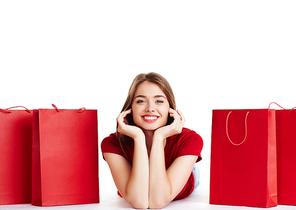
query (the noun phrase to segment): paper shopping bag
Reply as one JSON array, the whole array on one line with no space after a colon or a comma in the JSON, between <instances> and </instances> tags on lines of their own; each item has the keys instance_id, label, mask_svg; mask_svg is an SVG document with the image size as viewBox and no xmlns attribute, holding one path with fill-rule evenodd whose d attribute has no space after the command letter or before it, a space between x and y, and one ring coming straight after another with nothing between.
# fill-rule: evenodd
<instances>
[{"instance_id":1,"label":"paper shopping bag","mask_svg":"<svg viewBox=\"0 0 296 210\"><path fill-rule=\"evenodd\" d=\"M98 157L97 110L76 110L40 109L38 110L33 110L33 145L32 154L33 158L32 173L32 204L40 206L49 206L94 203L99 203Z\"/></svg>"},{"instance_id":2,"label":"paper shopping bag","mask_svg":"<svg viewBox=\"0 0 296 210\"><path fill-rule=\"evenodd\" d=\"M278 203L282 205L296 205L296 182L295 178L296 174L296 155L295 151L296 145L296 110L276 110L276 127L277 143L278 177Z\"/></svg>"},{"instance_id":3,"label":"paper shopping bag","mask_svg":"<svg viewBox=\"0 0 296 210\"><path fill-rule=\"evenodd\" d=\"M267 109L255 109L251 110L213 110L212 123L211 167L210 178L210 204L232 205L239 206L262 207L271 207L277 205L277 187L276 164L276 139L275 110Z\"/></svg>"},{"instance_id":4,"label":"paper shopping bag","mask_svg":"<svg viewBox=\"0 0 296 210\"><path fill-rule=\"evenodd\" d=\"M17 204L31 203L31 165L32 129L32 122L33 112L27 109L25 110L12 110L8 109L0 109L0 205Z\"/></svg>"}]
</instances>

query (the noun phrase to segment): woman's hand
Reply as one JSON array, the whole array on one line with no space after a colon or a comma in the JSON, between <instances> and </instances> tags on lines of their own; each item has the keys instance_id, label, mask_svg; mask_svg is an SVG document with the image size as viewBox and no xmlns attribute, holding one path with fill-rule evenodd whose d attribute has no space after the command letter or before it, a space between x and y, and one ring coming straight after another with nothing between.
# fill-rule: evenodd
<instances>
[{"instance_id":1,"label":"woman's hand","mask_svg":"<svg viewBox=\"0 0 296 210\"><path fill-rule=\"evenodd\" d=\"M154 134L154 138L156 136L162 140L163 140L171 136L181 133L185 122L185 120L184 116L182 112L178 110L176 111L172 109L170 109L169 112L170 117L174 117L174 121L169 125L167 125L157 129Z\"/></svg>"},{"instance_id":2,"label":"woman's hand","mask_svg":"<svg viewBox=\"0 0 296 210\"><path fill-rule=\"evenodd\" d=\"M129 125L126 119L126 116L131 113L131 109L128 110L121 113L119 115L117 119L118 126L117 129L119 133L130 137L134 139L134 140L139 137L143 137L144 135L143 131L138 127L137 126Z\"/></svg>"}]
</instances>

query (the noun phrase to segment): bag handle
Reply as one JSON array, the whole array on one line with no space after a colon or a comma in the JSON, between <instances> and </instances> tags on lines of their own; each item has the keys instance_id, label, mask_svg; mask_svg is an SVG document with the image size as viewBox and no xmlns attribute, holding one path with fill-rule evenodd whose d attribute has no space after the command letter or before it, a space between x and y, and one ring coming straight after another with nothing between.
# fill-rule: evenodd
<instances>
[{"instance_id":1,"label":"bag handle","mask_svg":"<svg viewBox=\"0 0 296 210\"><path fill-rule=\"evenodd\" d=\"M249 114L249 110L247 113L245 117L245 135L243 140L241 141L243 142L237 143L239 144L233 142L230 137L229 134L228 129L228 125L229 117L232 112L233 111L230 111L227 116L226 121L226 133L227 137L231 144L235 146L239 146L243 144L246 140L247 136L247 119Z\"/></svg>"},{"instance_id":2,"label":"bag handle","mask_svg":"<svg viewBox=\"0 0 296 210\"><path fill-rule=\"evenodd\" d=\"M84 107L83 107L79 109L78 108L77 113L81 113L87 109ZM58 113L60 112L56 105L52 104L52 105Z\"/></svg>"},{"instance_id":3,"label":"bag handle","mask_svg":"<svg viewBox=\"0 0 296 210\"><path fill-rule=\"evenodd\" d=\"M269 105L268 109L270 109L271 104L275 104L284 110L286 110L286 109L275 102L271 102ZM296 109L296 106L292 108L291 109L288 113L289 113L295 109Z\"/></svg>"},{"instance_id":4,"label":"bag handle","mask_svg":"<svg viewBox=\"0 0 296 210\"><path fill-rule=\"evenodd\" d=\"M26 110L23 110L29 113L31 113L31 111L25 107L23 106L15 106L5 109L0 109L0 112L7 113L11 113L10 109L19 108L23 108Z\"/></svg>"},{"instance_id":5,"label":"bag handle","mask_svg":"<svg viewBox=\"0 0 296 210\"><path fill-rule=\"evenodd\" d=\"M281 106L277 103L275 102L271 102L268 107L269 110L271 108L269 107L273 104L275 104L284 110L287 110L285 108ZM294 108L296 108L295 106ZM292 107L292 109L293 109L293 108Z\"/></svg>"}]
</instances>

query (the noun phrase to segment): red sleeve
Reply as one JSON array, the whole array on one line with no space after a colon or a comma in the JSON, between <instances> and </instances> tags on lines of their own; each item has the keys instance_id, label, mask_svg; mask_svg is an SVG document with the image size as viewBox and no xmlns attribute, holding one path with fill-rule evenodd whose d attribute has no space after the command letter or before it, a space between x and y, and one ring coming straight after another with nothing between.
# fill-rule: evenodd
<instances>
[{"instance_id":1,"label":"red sleeve","mask_svg":"<svg viewBox=\"0 0 296 210\"><path fill-rule=\"evenodd\" d=\"M200 161L202 159L201 154L201 153L203 146L203 141L200 135L199 135L194 131L187 129L181 133L180 138L180 143L179 147L177 151L177 157L178 157L186 155L195 155L199 157L196 162Z\"/></svg>"},{"instance_id":2,"label":"red sleeve","mask_svg":"<svg viewBox=\"0 0 296 210\"><path fill-rule=\"evenodd\" d=\"M112 153L120 155L124 157L125 157L123 152L118 141L115 133L112 134L104 139L101 144L101 147L102 153ZM103 157L105 160L104 156Z\"/></svg>"}]
</instances>

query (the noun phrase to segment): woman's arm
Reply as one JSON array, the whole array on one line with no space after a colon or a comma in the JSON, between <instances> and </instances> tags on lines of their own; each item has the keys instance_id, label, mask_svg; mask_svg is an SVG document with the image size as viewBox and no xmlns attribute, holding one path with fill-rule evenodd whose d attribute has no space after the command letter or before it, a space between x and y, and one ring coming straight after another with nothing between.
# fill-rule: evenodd
<instances>
[{"instance_id":1,"label":"woman's arm","mask_svg":"<svg viewBox=\"0 0 296 210\"><path fill-rule=\"evenodd\" d=\"M108 164L113 177L113 179L118 190L124 199L131 205L135 208L143 209L147 209L148 207L149 172L148 159L147 151L145 143L143 144L135 142L133 162L133 166L131 166L125 158L119 155L110 153L105 153L104 156Z\"/></svg>"},{"instance_id":2,"label":"woman's arm","mask_svg":"<svg viewBox=\"0 0 296 210\"><path fill-rule=\"evenodd\" d=\"M164 155L164 150L166 138L170 136L175 135L181 132L185 121L183 114L180 111L170 110L170 116L174 117L174 121L171 125L165 126L155 131L150 156L150 166L149 171L150 175L149 190L149 208L162 208L170 202L177 196L184 186L188 179L195 163L198 157L196 156L184 156L177 158L167 170L166 169Z\"/></svg>"},{"instance_id":3,"label":"woman's arm","mask_svg":"<svg viewBox=\"0 0 296 210\"><path fill-rule=\"evenodd\" d=\"M135 126L128 125L125 118L131 111L131 109L120 113L117 119L118 127L118 132L123 135L126 135L130 137L134 140L134 144L133 165L131 166L125 158L119 155L109 153L105 153L104 156L108 164L114 180L116 186L123 198L135 208L142 208L140 209L148 208L149 174L149 169L148 156L146 147L145 136L141 129Z\"/></svg>"},{"instance_id":4,"label":"woman's arm","mask_svg":"<svg viewBox=\"0 0 296 210\"><path fill-rule=\"evenodd\" d=\"M180 192L183 188L187 181L192 171L194 165L198 157L189 155L180 157L179 156L166 171L164 156L164 149L163 145L159 144L153 144L151 151L150 158L150 180L149 203L149 208L163 208L175 198Z\"/></svg>"}]
</instances>

